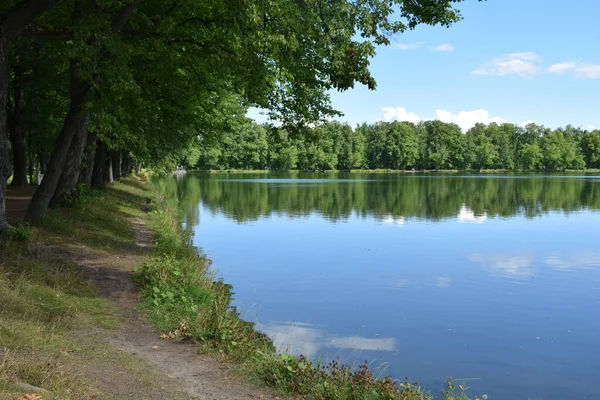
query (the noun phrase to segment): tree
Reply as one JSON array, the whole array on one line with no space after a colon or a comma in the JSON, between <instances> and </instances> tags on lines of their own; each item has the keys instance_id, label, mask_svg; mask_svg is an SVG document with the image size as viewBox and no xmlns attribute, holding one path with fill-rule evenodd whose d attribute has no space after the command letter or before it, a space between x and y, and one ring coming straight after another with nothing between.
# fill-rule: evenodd
<instances>
[{"instance_id":1,"label":"tree","mask_svg":"<svg viewBox=\"0 0 600 400\"><path fill-rule=\"evenodd\" d=\"M498 153L492 141L492 137L488 133L488 127L480 123L478 123L466 132L465 139L466 143L465 145L467 154L466 155L468 164L470 164L472 168L480 170L492 167L498 158Z\"/></svg>"},{"instance_id":2,"label":"tree","mask_svg":"<svg viewBox=\"0 0 600 400\"><path fill-rule=\"evenodd\" d=\"M9 227L6 218L5 202L6 196L6 183L8 179L10 171L9 157L10 147L7 122L7 112L9 95L10 77L10 57L11 49L15 41L26 27L30 23L57 3L59 0L23 0L12 4L9 8L4 10L0 24L0 232L7 231Z\"/></svg>"},{"instance_id":3,"label":"tree","mask_svg":"<svg viewBox=\"0 0 600 400\"><path fill-rule=\"evenodd\" d=\"M584 134L581 140L581 150L583 154L586 166L589 168L600 168L600 130L594 130Z\"/></svg>"},{"instance_id":4,"label":"tree","mask_svg":"<svg viewBox=\"0 0 600 400\"><path fill-rule=\"evenodd\" d=\"M210 126L219 113L217 105L226 99L237 96L244 104L265 107L283 122L303 125L337 113L331 108L327 91L331 89L346 90L358 82L374 89L376 84L367 67L376 45L389 44L389 35L411 29L422 23L449 25L460 19L460 14L452 6L460 0L445 0L433 2L394 1L390 3L340 2L333 3L279 2L252 2L241 8L238 2L209 1L201 3L185 0L174 6L163 2L135 0L126 4L75 1L76 9L66 6L38 25L42 34L60 36L73 46L67 54L71 74L70 106L47 168L45 178L32 200L27 218L32 221L42 218L52 197L56 194L58 182L78 182L73 177L78 173L88 127L97 115L113 120L120 129L111 132L102 129L98 136L115 151L122 151L127 143L134 157L151 161L150 153L176 152L203 133L205 121ZM322 159L319 164L330 165L333 159Z\"/></svg>"},{"instance_id":5,"label":"tree","mask_svg":"<svg viewBox=\"0 0 600 400\"><path fill-rule=\"evenodd\" d=\"M337 156L337 169L344 170L358 169L362 167L365 161L364 158L364 139L362 135L347 124L343 124L338 122L332 122L328 124L334 141L334 150Z\"/></svg>"},{"instance_id":6,"label":"tree","mask_svg":"<svg viewBox=\"0 0 600 400\"><path fill-rule=\"evenodd\" d=\"M445 123L436 119L435 121L427 121L422 123L422 135L421 140L425 141L422 147L423 152L422 157L425 168L436 169L447 169L460 168L464 166L464 139L459 126L453 123Z\"/></svg>"},{"instance_id":7,"label":"tree","mask_svg":"<svg viewBox=\"0 0 600 400\"><path fill-rule=\"evenodd\" d=\"M523 169L528 170L537 170L541 165L543 155L541 150L537 143L524 143L520 148L518 152L519 164Z\"/></svg>"}]
</instances>

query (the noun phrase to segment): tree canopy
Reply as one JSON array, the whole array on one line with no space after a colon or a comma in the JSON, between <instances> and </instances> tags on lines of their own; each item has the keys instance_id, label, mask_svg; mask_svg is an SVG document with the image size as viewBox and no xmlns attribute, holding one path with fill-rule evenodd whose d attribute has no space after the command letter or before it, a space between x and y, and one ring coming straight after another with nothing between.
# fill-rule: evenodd
<instances>
[{"instance_id":1,"label":"tree canopy","mask_svg":"<svg viewBox=\"0 0 600 400\"><path fill-rule=\"evenodd\" d=\"M196 142L224 142L227 132L244 132L249 142L235 143L241 153L257 152L251 156L232 155L225 163L252 166L263 164L268 156L265 147L274 138L245 124L243 118L249 106L262 107L285 125L299 129L339 113L330 106L329 90L345 90L360 84L375 90L376 83L368 67L378 45L388 45L393 36L422 24L449 26L462 18L456 6L463 0L292 0L159 1L151 0L13 0L0 3L1 24L0 37L0 109L8 113L0 116L0 230L8 228L4 216L4 184L12 171L14 185L23 185L39 174L44 177L34 196L27 215L29 222L43 218L49 205L76 191L77 184L101 186L136 164L158 167L172 164L179 159L193 160ZM342 161L348 168L364 162L351 157L360 141L348 144L339 138L279 155L279 165L298 163L331 167ZM333 147L346 146L338 158L331 157Z\"/></svg>"},{"instance_id":2,"label":"tree canopy","mask_svg":"<svg viewBox=\"0 0 600 400\"><path fill-rule=\"evenodd\" d=\"M222 132L217 141L199 140L191 144L200 153L196 163L190 163L181 158L178 162L188 168L211 169L241 169L302 170L306 171L329 170L389 169L394 170L435 170L439 169L478 170L486 169L563 171L569 169L599 168L600 159L600 130L589 131L569 126L552 130L533 123L523 127L508 123L484 125L480 123L463 133L457 125L440 121L427 121L417 124L406 122L380 122L353 127L336 121L324 123L309 129L302 135L295 135L284 127L246 121L238 131ZM243 161L252 158L251 162Z\"/></svg>"}]
</instances>

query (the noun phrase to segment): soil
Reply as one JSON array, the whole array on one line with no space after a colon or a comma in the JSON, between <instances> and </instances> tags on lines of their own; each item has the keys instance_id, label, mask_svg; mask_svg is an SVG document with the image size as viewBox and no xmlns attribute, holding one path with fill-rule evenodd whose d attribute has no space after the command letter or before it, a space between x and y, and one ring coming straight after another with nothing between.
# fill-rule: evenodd
<instances>
[{"instance_id":1,"label":"soil","mask_svg":"<svg viewBox=\"0 0 600 400\"><path fill-rule=\"evenodd\" d=\"M7 188L6 209L8 223L13 226L23 221L31 198L37 187L38 186L27 186L22 188L15 188L9 187Z\"/></svg>"},{"instance_id":2,"label":"soil","mask_svg":"<svg viewBox=\"0 0 600 400\"><path fill-rule=\"evenodd\" d=\"M154 383L158 390L149 387L139 388L140 382L123 372L101 367L97 368L90 372L94 380L107 395L115 399L134 399L166 400L173 399L240 400L254 399L275 400L280 398L251 385L233 374L227 364L219 360L216 356L199 354L198 349L190 342L165 340L148 324L135 308L138 302L138 290L132 278L132 270L143 263L144 255L153 245L153 235L140 218L131 221L136 237L136 248L100 253L80 244L63 244L50 246L52 256L73 261L82 268L83 277L98 287L100 293L112 301L122 321L121 327L108 338L108 345L114 349L107 349L107 354L114 354L118 349L130 355L134 360L139 359L153 369L149 375L158 377L159 381ZM30 187L22 190L10 190L7 210L8 218L11 223L19 222L24 214L33 191Z\"/></svg>"}]
</instances>

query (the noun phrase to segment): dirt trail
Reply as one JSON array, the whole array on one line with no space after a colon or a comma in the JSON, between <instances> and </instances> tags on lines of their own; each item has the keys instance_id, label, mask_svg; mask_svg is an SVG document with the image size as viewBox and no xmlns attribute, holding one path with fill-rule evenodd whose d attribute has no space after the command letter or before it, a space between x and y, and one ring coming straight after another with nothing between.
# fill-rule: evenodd
<instances>
[{"instance_id":1,"label":"dirt trail","mask_svg":"<svg viewBox=\"0 0 600 400\"><path fill-rule=\"evenodd\" d=\"M159 391L149 388L143 395L136 389L136 382L132 381L133 377L123 376L123 371L115 371L97 366L96 370L91 372L96 382L108 390L111 398L121 399L167 400L176 398L181 400L181 394L191 399L216 400L243 400L254 399L273 400L280 399L230 375L228 367L213 356L199 354L196 347L188 342L163 340L135 309L138 302L138 289L132 278L132 269L142 264L146 253L154 244L153 235L142 219L138 218L130 221L136 237L136 244L134 248L115 251L99 252L81 244L72 243L68 244L49 245L48 249L52 256L73 261L81 267L84 277L100 289L100 293L114 302L119 314L123 321L120 329L110 336L109 345L146 362L154 368L153 374L160 377L159 382L154 383L160 387ZM28 187L24 189L9 189L7 203L7 216L10 223L15 224L22 221L35 187ZM165 393L171 393L168 398Z\"/></svg>"},{"instance_id":2,"label":"dirt trail","mask_svg":"<svg viewBox=\"0 0 600 400\"><path fill-rule=\"evenodd\" d=\"M116 303L120 315L124 320L121 328L110 338L111 345L130 354L143 358L155 367L161 375L165 375L172 380L177 391L185 393L195 399L220 400L255 399L272 400L279 399L230 376L228 367L213 357L199 354L196 347L189 343L180 341L168 341L159 338L159 334L152 329L135 310L138 298L137 286L132 279L131 270L142 263L144 254L153 244L153 236L142 220L137 219L131 222L136 234L136 248L118 255L99 256L85 248L69 249L65 255L77 262L83 269L85 277L97 286L103 295Z\"/></svg>"}]
</instances>

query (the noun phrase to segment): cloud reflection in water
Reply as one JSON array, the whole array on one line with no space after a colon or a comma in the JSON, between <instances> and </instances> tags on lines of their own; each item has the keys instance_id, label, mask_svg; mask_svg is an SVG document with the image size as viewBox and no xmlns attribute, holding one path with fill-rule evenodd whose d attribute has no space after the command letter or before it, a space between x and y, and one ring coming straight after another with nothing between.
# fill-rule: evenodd
<instances>
[{"instance_id":1,"label":"cloud reflection in water","mask_svg":"<svg viewBox=\"0 0 600 400\"><path fill-rule=\"evenodd\" d=\"M354 336L342 337L329 334L327 331L315 328L313 325L307 323L289 322L278 322L274 321L266 324L260 323L256 323L256 328L260 331L268 335L273 341L275 346L281 351L297 356L303 354L310 358L314 358L318 355L320 350L325 348L336 349L348 349L362 351L372 350L389 351L395 350L396 346L396 339L392 338L368 338L356 335Z\"/></svg>"}]
</instances>

